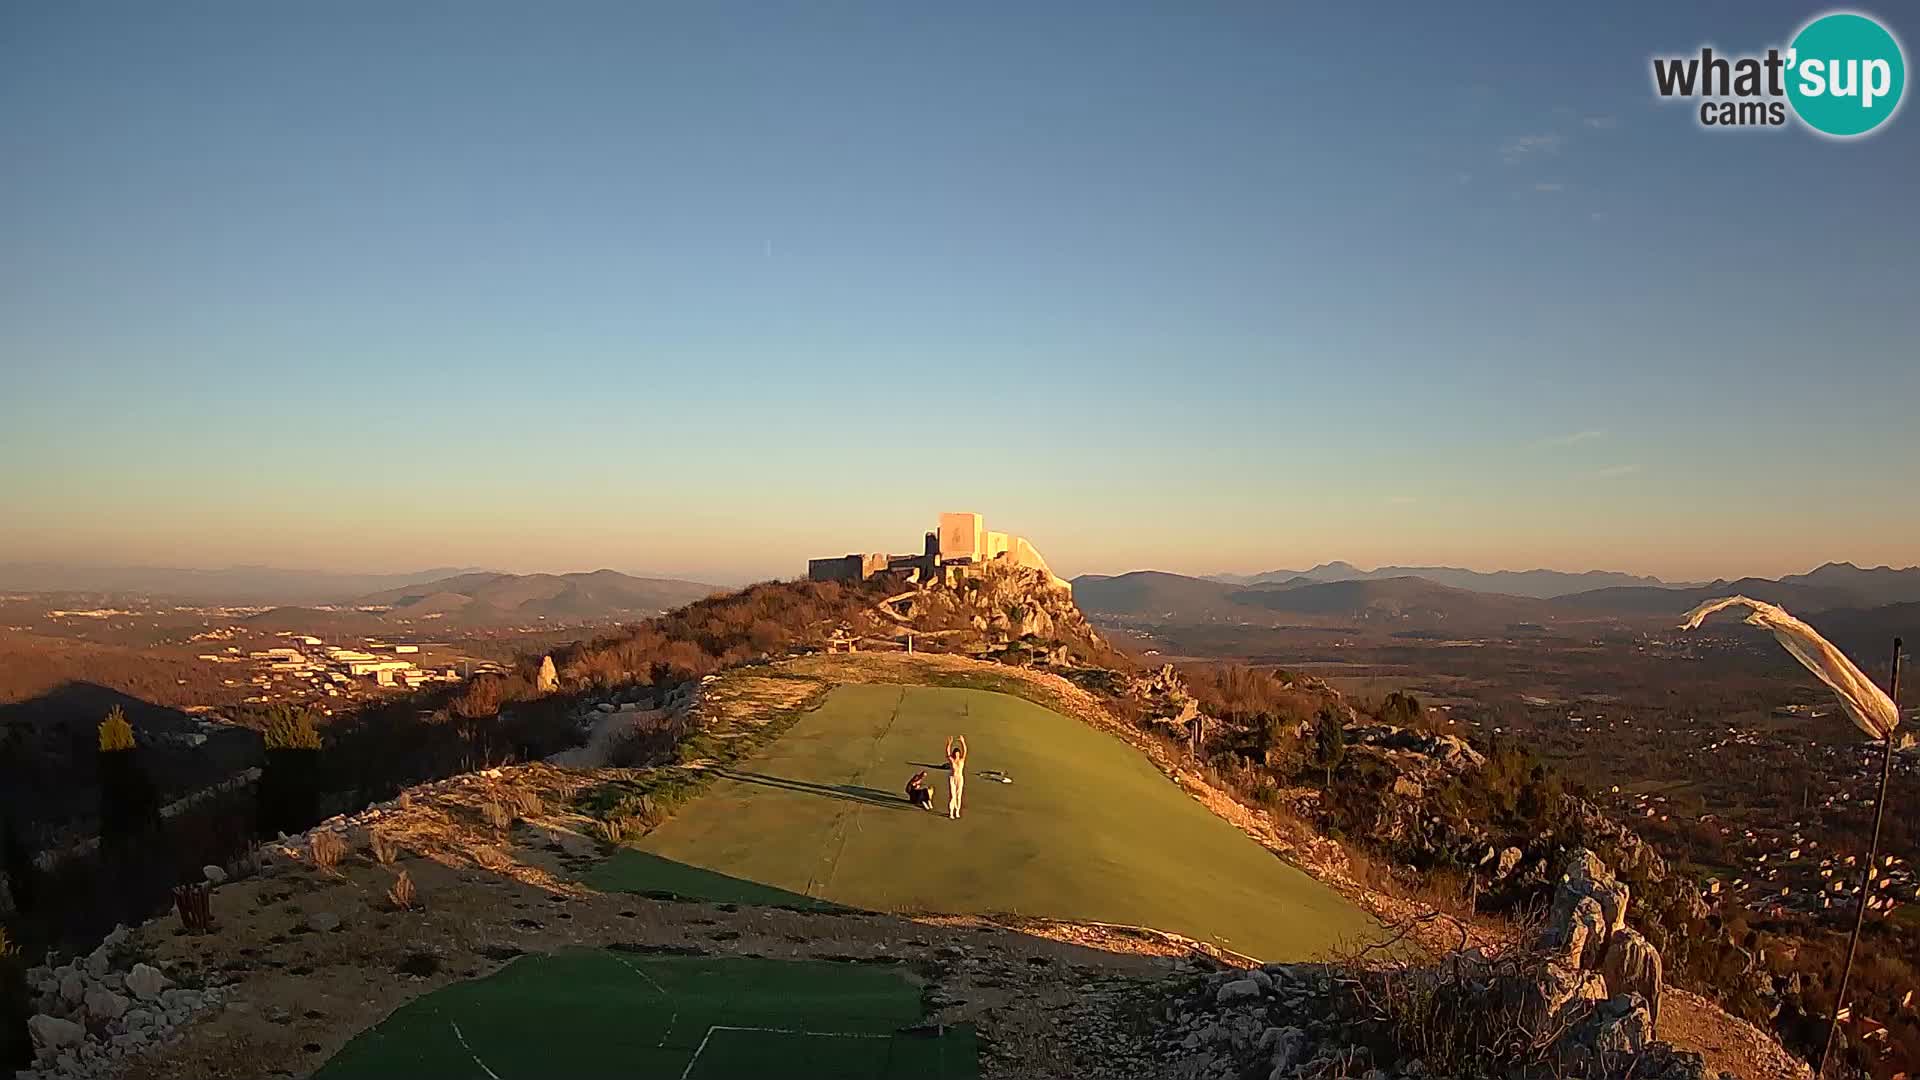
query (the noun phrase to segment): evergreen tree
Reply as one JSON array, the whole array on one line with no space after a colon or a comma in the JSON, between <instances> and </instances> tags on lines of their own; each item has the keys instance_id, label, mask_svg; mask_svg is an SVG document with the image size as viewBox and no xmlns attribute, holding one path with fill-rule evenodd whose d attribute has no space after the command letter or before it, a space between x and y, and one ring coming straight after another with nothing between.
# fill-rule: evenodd
<instances>
[{"instance_id":1,"label":"evergreen tree","mask_svg":"<svg viewBox=\"0 0 1920 1080\"><path fill-rule=\"evenodd\" d=\"M306 710L282 705L271 709L264 734L265 764L257 790L257 815L260 834L269 837L282 833L294 834L309 828L319 820L321 740L310 715Z\"/></svg>"},{"instance_id":2,"label":"evergreen tree","mask_svg":"<svg viewBox=\"0 0 1920 1080\"><path fill-rule=\"evenodd\" d=\"M1330 788L1332 773L1344 759L1345 747L1344 720L1333 706L1322 705L1316 716L1314 760L1325 771L1325 786Z\"/></svg>"}]
</instances>

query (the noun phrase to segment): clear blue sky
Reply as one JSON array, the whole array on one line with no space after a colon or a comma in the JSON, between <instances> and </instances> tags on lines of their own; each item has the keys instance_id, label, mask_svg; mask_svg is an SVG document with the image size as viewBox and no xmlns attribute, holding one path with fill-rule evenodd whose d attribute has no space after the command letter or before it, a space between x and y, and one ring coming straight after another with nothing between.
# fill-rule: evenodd
<instances>
[{"instance_id":1,"label":"clear blue sky","mask_svg":"<svg viewBox=\"0 0 1920 1080\"><path fill-rule=\"evenodd\" d=\"M1920 114L1910 105L1877 136L1840 144L1795 131L1702 132L1688 106L1653 102L1649 55L1782 44L1819 6L1800 4L1317 5L530 3L9 3L0 19L0 559L397 569L446 564L674 572L729 579L794 572L807 554L912 546L940 509L974 509L1035 541L1063 571L1264 569L1323 561L1614 568L1687 577L1794 571L1827 559L1920 563L1920 185ZM1896 6L1882 12L1913 54L1920 21Z\"/></svg>"}]
</instances>

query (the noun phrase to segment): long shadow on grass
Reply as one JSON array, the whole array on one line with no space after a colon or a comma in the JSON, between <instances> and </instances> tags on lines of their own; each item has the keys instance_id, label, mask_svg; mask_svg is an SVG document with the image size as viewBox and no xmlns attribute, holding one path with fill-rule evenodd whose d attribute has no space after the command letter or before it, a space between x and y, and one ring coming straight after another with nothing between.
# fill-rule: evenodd
<instances>
[{"instance_id":1,"label":"long shadow on grass","mask_svg":"<svg viewBox=\"0 0 1920 1080\"><path fill-rule=\"evenodd\" d=\"M653 899L747 904L812 911L851 912L855 909L791 891L687 864L635 848L623 848L589 874L586 880L598 889L638 894Z\"/></svg>"},{"instance_id":2,"label":"long shadow on grass","mask_svg":"<svg viewBox=\"0 0 1920 1080\"><path fill-rule=\"evenodd\" d=\"M739 782L870 805L886 809L912 812L916 809L903 795L855 785L828 785L757 773L723 769L715 770L717 775Z\"/></svg>"}]
</instances>

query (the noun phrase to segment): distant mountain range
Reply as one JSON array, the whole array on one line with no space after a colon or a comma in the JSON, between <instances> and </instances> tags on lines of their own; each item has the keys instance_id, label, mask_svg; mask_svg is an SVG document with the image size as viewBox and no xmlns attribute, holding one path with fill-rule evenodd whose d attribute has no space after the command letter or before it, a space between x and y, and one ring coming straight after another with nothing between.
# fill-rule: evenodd
<instances>
[{"instance_id":1,"label":"distant mountain range","mask_svg":"<svg viewBox=\"0 0 1920 1080\"><path fill-rule=\"evenodd\" d=\"M1445 624L1477 627L1533 621L1544 616L1545 601L1455 588L1417 577L1315 582L1301 575L1285 581L1243 585L1158 572L1144 571L1108 577L1084 577L1073 580L1075 600L1086 613L1171 623L1225 621L1263 623L1322 620L1380 622L1427 627Z\"/></svg>"},{"instance_id":2,"label":"distant mountain range","mask_svg":"<svg viewBox=\"0 0 1920 1080\"><path fill-rule=\"evenodd\" d=\"M1149 571L1115 575L1089 575L1073 580L1076 601L1087 613L1173 623L1212 621L1273 622L1282 617L1311 621L1327 619L1426 627L1477 628L1525 623L1545 624L1605 618L1674 618L1707 599L1738 593L1776 603L1803 615L1825 614L1824 622L1876 629L1920 610L1920 569L1860 568L1847 564L1828 564L1806 574L1684 585L1614 584L1551 596L1499 592L1490 587L1466 588L1414 573L1360 572L1341 562L1275 580L1234 582ZM1525 579L1541 589L1551 578L1586 579L1592 576L1543 571L1485 573L1458 570L1446 576L1483 585ZM1600 579L1652 580L1602 573Z\"/></svg>"},{"instance_id":3,"label":"distant mountain range","mask_svg":"<svg viewBox=\"0 0 1920 1080\"><path fill-rule=\"evenodd\" d=\"M129 593L203 602L239 604L318 604L342 602L365 593L440 580L457 575L485 572L477 568L433 568L410 573L385 574L349 573L256 566L239 566L217 569L75 565L40 562L0 563L0 589L25 592Z\"/></svg>"},{"instance_id":4,"label":"distant mountain range","mask_svg":"<svg viewBox=\"0 0 1920 1080\"><path fill-rule=\"evenodd\" d=\"M1384 566L1370 571L1337 560L1302 571L1278 570L1251 575L1211 575L1211 580L1243 585L1286 582L1301 579L1311 582L1327 582L1415 577L1454 588L1524 597L1547 598L1612 586L1670 587L1674 585L1653 577L1598 570L1579 573L1545 570L1479 572L1461 568L1429 566L1425 567Z\"/></svg>"},{"instance_id":5,"label":"distant mountain range","mask_svg":"<svg viewBox=\"0 0 1920 1080\"><path fill-rule=\"evenodd\" d=\"M604 569L585 573L516 575L484 572L465 574L363 595L353 602L359 606L385 606L401 617L440 616L460 622L492 622L530 620L583 621L626 616L652 615L697 600L718 591L718 586L682 580L635 577Z\"/></svg>"},{"instance_id":6,"label":"distant mountain range","mask_svg":"<svg viewBox=\"0 0 1920 1080\"><path fill-rule=\"evenodd\" d=\"M439 616L469 623L535 620L583 621L654 613L676 607L718 591L714 585L677 579L635 577L607 569L585 573L517 575L477 568L439 568L400 574L362 574L249 566L216 569L74 566L46 563L0 563L0 590L40 592L127 593L198 603L277 606L283 616L295 616L331 626L352 614L312 611L319 606L383 606L403 617Z\"/></svg>"}]
</instances>

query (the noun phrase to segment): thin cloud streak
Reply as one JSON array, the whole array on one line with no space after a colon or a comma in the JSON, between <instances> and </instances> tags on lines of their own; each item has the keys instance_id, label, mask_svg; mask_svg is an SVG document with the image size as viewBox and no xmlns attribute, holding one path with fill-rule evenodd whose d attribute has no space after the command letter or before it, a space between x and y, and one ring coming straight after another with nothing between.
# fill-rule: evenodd
<instances>
[{"instance_id":1,"label":"thin cloud streak","mask_svg":"<svg viewBox=\"0 0 1920 1080\"><path fill-rule=\"evenodd\" d=\"M1567 137L1557 133L1540 133L1510 136L1501 143L1498 154L1508 165L1532 158L1556 153L1567 143Z\"/></svg>"},{"instance_id":2,"label":"thin cloud streak","mask_svg":"<svg viewBox=\"0 0 1920 1080\"><path fill-rule=\"evenodd\" d=\"M1532 445L1537 448L1559 447L1570 446L1602 439L1608 435L1607 429L1589 429L1559 436L1542 439Z\"/></svg>"}]
</instances>

